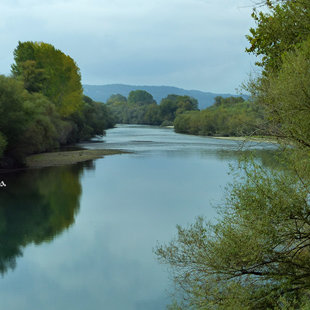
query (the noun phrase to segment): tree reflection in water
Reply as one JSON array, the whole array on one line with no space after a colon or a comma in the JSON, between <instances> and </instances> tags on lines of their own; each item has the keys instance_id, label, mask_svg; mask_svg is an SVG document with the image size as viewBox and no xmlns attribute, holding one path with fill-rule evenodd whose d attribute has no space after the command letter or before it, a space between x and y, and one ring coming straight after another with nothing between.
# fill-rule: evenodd
<instances>
[{"instance_id":1,"label":"tree reflection in water","mask_svg":"<svg viewBox=\"0 0 310 310\"><path fill-rule=\"evenodd\" d=\"M84 169L94 169L93 162L91 162L71 166L55 167L33 170L29 170L16 173L8 173L1 176L5 181L7 185L5 189L0 189L0 272L2 275L9 269L14 269L16 265L16 258L22 256L24 247L31 243L38 244L52 241L58 235L68 228L74 223L75 217L79 210L80 202L81 190L80 178Z\"/></svg>"}]
</instances>

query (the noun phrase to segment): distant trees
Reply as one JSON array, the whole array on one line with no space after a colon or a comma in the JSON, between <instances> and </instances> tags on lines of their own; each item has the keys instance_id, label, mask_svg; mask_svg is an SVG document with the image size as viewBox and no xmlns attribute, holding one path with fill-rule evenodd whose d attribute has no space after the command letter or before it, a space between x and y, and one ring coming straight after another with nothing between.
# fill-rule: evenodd
<instances>
[{"instance_id":1,"label":"distant trees","mask_svg":"<svg viewBox=\"0 0 310 310\"><path fill-rule=\"evenodd\" d=\"M174 120L176 116L188 111L198 110L198 101L195 99L188 96L169 95L165 98L163 98L160 104L160 112L163 119L167 124L172 125Z\"/></svg>"},{"instance_id":2,"label":"distant trees","mask_svg":"<svg viewBox=\"0 0 310 310\"><path fill-rule=\"evenodd\" d=\"M134 90L136 91L131 91L129 94L128 99L127 101L129 105L134 105L143 106L153 104L157 102L153 99L153 96L146 91L142 90Z\"/></svg>"},{"instance_id":3,"label":"distant trees","mask_svg":"<svg viewBox=\"0 0 310 310\"><path fill-rule=\"evenodd\" d=\"M212 136L216 135L227 136L240 136L253 134L263 121L263 111L259 106L245 100L241 97L232 97L224 98L219 96L215 98L214 105L201 111L195 111L178 114L174 122L175 131L181 133L185 133L197 135L207 135Z\"/></svg>"},{"instance_id":4,"label":"distant trees","mask_svg":"<svg viewBox=\"0 0 310 310\"><path fill-rule=\"evenodd\" d=\"M142 90L136 90L129 93L128 99L120 94L112 95L107 101L107 105L111 110L115 118L118 123L148 124L151 125L172 125L176 115L184 113L185 111L194 110L198 110L198 104L197 100L188 96L168 95L165 99L164 97L158 106L150 93Z\"/></svg>"},{"instance_id":5,"label":"distant trees","mask_svg":"<svg viewBox=\"0 0 310 310\"><path fill-rule=\"evenodd\" d=\"M103 135L104 129L114 126L114 121L107 107L101 103L95 102L89 98L82 96L81 78L78 67L71 58L49 44L33 42L20 42L14 52L14 58L15 62L12 66L12 77L0 76L0 166L7 167L23 164L26 156L30 154L47 151L66 143L73 143L82 139L88 139L95 135Z\"/></svg>"}]
</instances>

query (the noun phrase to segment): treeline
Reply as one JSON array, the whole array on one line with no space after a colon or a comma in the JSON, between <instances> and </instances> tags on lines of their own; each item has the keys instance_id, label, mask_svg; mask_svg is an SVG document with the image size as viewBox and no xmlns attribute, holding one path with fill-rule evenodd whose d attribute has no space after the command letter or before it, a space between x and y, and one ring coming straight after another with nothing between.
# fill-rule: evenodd
<instances>
[{"instance_id":1,"label":"treeline","mask_svg":"<svg viewBox=\"0 0 310 310\"><path fill-rule=\"evenodd\" d=\"M219 136L241 136L253 134L261 125L263 118L263 112L262 107L250 101L246 101L241 97L232 97L224 98L219 96L215 98L215 102L212 106L200 111L193 111L184 113L177 116L174 122L174 127L176 132L196 135ZM263 134L261 130L259 134Z\"/></svg>"},{"instance_id":2,"label":"treeline","mask_svg":"<svg viewBox=\"0 0 310 310\"><path fill-rule=\"evenodd\" d=\"M164 126L172 125L176 116L188 111L198 110L198 104L197 100L191 97L187 96L169 95L161 100L160 104L158 105L151 94L143 90L130 91L128 98L119 94L112 95L107 101L106 105L111 111L117 123L132 124L163 125Z\"/></svg>"},{"instance_id":3,"label":"treeline","mask_svg":"<svg viewBox=\"0 0 310 310\"><path fill-rule=\"evenodd\" d=\"M84 96L81 81L80 71L73 59L49 44L34 42L20 42L14 52L14 63L12 67L12 73L10 77L0 76L0 167L10 167L23 165L27 155L51 150L65 144L73 143L84 139L88 139L95 135L103 135L104 129L114 126L114 121L106 106L100 103L94 102L91 98Z\"/></svg>"}]
</instances>

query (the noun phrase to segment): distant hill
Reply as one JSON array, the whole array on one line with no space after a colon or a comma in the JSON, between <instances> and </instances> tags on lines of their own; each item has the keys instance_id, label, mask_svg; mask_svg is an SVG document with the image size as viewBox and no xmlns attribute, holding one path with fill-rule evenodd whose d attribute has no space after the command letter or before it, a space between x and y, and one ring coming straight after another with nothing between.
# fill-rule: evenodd
<instances>
[{"instance_id":1,"label":"distant hill","mask_svg":"<svg viewBox=\"0 0 310 310\"><path fill-rule=\"evenodd\" d=\"M237 96L232 94L220 94L195 90L186 90L181 88L166 86L136 86L120 84L111 84L107 85L83 85L84 90L84 94L90 97L95 101L106 102L109 97L114 94L120 94L127 97L131 90L144 90L150 93L157 102L159 104L162 98L163 98L170 94L183 95L191 96L198 100L199 104L199 109L203 109L213 104L216 96L228 97L233 96Z\"/></svg>"}]
</instances>

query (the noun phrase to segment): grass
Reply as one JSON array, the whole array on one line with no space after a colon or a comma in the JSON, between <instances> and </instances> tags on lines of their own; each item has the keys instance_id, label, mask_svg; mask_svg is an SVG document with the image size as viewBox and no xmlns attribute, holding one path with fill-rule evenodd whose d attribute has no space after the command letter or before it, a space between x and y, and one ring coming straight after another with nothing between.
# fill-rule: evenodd
<instances>
[{"instance_id":1,"label":"grass","mask_svg":"<svg viewBox=\"0 0 310 310\"><path fill-rule=\"evenodd\" d=\"M27 167L32 168L37 168L53 166L67 165L85 161L92 160L103 157L107 155L112 155L116 154L129 153L121 150L113 150L105 149L101 150L95 149L97 150L79 150L75 151L53 152L43 153L39 154L31 155L27 157L26 162Z\"/></svg>"}]
</instances>

